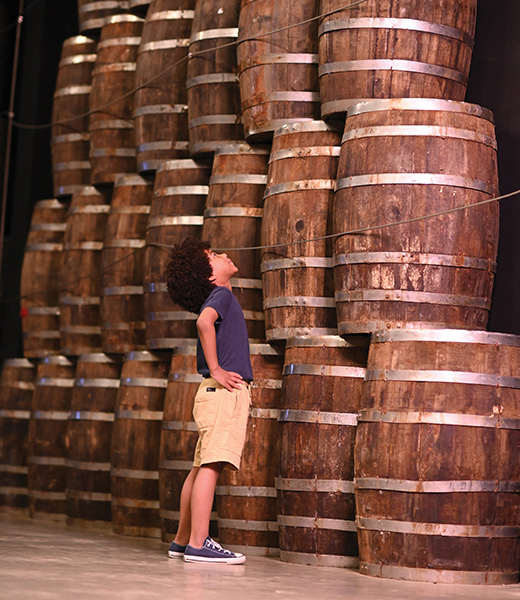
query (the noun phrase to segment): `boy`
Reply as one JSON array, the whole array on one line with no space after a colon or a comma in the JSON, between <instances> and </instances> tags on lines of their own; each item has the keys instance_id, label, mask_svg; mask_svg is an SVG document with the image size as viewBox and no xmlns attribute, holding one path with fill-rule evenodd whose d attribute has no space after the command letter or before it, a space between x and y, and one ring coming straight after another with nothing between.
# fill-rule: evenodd
<instances>
[{"instance_id":1,"label":"boy","mask_svg":"<svg viewBox=\"0 0 520 600\"><path fill-rule=\"evenodd\" d=\"M250 383L253 377L249 352L249 341L244 317L239 304L231 290L230 279L239 270L225 254L215 254L207 242L188 238L172 250L168 267L167 287L172 300L190 312L198 313L197 369L204 377L195 397L193 412L199 435L192 469L185 480L181 493L179 526L176 536L169 549L169 556L183 558L188 562L203 562L237 564L245 562L245 555L224 549L209 537L209 523L217 480L224 467L238 469L244 444L250 404Z\"/></svg>"}]
</instances>

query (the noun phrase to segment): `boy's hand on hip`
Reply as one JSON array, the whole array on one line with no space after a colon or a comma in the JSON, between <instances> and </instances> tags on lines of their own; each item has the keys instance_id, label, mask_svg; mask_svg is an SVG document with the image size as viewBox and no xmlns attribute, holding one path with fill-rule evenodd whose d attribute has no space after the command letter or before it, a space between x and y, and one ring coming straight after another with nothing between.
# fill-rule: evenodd
<instances>
[{"instance_id":1,"label":"boy's hand on hip","mask_svg":"<svg viewBox=\"0 0 520 600\"><path fill-rule=\"evenodd\" d=\"M224 387L231 392L235 389L241 389L243 381L242 376L237 373L225 370L219 367L210 373L211 377Z\"/></svg>"}]
</instances>

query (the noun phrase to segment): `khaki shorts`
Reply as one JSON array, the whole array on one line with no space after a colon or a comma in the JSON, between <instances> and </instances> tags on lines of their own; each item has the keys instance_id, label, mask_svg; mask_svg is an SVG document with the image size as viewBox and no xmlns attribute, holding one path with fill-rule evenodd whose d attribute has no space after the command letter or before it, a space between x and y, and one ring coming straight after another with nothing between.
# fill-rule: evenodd
<instances>
[{"instance_id":1,"label":"khaki shorts","mask_svg":"<svg viewBox=\"0 0 520 600\"><path fill-rule=\"evenodd\" d=\"M198 467L202 465L217 462L225 462L235 469L239 469L242 452L245 442L247 423L251 401L250 385L244 382L240 390L229 391L212 378L206 378L199 387L194 400L193 416L198 429L199 437L195 451L193 467Z\"/></svg>"}]
</instances>

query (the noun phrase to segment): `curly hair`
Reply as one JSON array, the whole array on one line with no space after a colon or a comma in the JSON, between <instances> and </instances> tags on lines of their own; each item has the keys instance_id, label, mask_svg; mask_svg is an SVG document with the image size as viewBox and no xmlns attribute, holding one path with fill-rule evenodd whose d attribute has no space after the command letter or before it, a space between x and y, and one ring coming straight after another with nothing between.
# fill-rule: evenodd
<instances>
[{"instance_id":1,"label":"curly hair","mask_svg":"<svg viewBox=\"0 0 520 600\"><path fill-rule=\"evenodd\" d=\"M206 250L210 250L210 243L192 238L186 238L183 242L174 246L170 253L170 260L167 267L167 290L173 302L190 312L199 313L202 305L216 285L210 281L213 271Z\"/></svg>"}]
</instances>

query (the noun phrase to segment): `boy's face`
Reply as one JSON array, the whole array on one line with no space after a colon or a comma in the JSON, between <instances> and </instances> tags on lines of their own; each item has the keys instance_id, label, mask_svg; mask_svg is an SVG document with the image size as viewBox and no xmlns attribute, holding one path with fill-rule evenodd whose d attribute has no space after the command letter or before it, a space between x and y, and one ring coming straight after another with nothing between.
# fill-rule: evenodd
<instances>
[{"instance_id":1,"label":"boy's face","mask_svg":"<svg viewBox=\"0 0 520 600\"><path fill-rule=\"evenodd\" d=\"M212 250L206 250L209 260L213 270L213 276L210 280L217 285L220 285L228 283L233 275L237 273L238 269L225 253L218 254Z\"/></svg>"}]
</instances>

